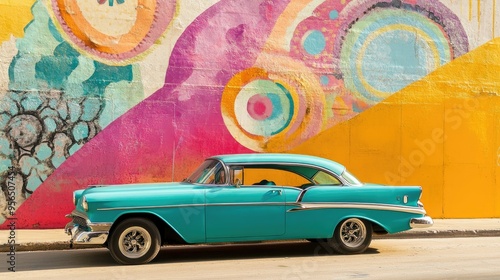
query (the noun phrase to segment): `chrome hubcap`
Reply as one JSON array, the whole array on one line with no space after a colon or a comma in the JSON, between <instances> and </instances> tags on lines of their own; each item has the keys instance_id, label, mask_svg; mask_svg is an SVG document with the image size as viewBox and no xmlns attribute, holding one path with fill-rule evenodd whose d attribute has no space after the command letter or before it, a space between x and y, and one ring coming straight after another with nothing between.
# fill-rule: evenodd
<instances>
[{"instance_id":1,"label":"chrome hubcap","mask_svg":"<svg viewBox=\"0 0 500 280\"><path fill-rule=\"evenodd\" d=\"M136 227L131 227L122 232L119 239L119 246L120 252L124 255L129 258L139 258L145 255L149 250L151 246L151 236L148 231L141 227L135 226Z\"/></svg>"},{"instance_id":2,"label":"chrome hubcap","mask_svg":"<svg viewBox=\"0 0 500 280\"><path fill-rule=\"evenodd\" d=\"M340 235L341 233L341 239L344 245L348 247L356 247L360 245L365 241L366 237L366 228L364 224L361 220L354 218L346 220L342 223L341 228Z\"/></svg>"}]
</instances>

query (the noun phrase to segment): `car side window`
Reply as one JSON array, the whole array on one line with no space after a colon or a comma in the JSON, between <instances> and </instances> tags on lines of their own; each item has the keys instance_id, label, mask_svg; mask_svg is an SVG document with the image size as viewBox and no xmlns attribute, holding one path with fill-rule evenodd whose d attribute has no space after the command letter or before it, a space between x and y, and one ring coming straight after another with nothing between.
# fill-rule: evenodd
<instances>
[{"instance_id":1,"label":"car side window","mask_svg":"<svg viewBox=\"0 0 500 280\"><path fill-rule=\"evenodd\" d=\"M230 179L229 177L230 183L231 185L235 185L239 186L243 184L244 180L244 170L243 166L231 166L229 167L230 173Z\"/></svg>"},{"instance_id":2,"label":"car side window","mask_svg":"<svg viewBox=\"0 0 500 280\"><path fill-rule=\"evenodd\" d=\"M314 183L320 185L320 184L329 185L342 185L342 182L338 179L330 174L327 173L322 171L318 171L313 177L312 180L313 178Z\"/></svg>"},{"instance_id":3,"label":"car side window","mask_svg":"<svg viewBox=\"0 0 500 280\"><path fill-rule=\"evenodd\" d=\"M240 179L241 185L246 186L275 186L273 185L282 186L298 186L311 182L305 178L297 174L290 171L277 169L276 168L268 167L245 166L245 169L241 168L238 172L241 173L238 177ZM232 176L235 178L237 176Z\"/></svg>"}]
</instances>

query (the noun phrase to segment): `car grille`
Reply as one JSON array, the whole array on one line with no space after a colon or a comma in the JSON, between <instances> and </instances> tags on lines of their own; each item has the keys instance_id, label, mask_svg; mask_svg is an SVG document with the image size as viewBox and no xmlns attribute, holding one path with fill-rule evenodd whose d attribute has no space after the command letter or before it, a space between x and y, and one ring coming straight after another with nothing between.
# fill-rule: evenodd
<instances>
[{"instance_id":1,"label":"car grille","mask_svg":"<svg viewBox=\"0 0 500 280\"><path fill-rule=\"evenodd\" d=\"M85 218L78 216L72 216L73 219L73 223L79 225L83 227L87 227L88 226L87 224L87 220Z\"/></svg>"}]
</instances>

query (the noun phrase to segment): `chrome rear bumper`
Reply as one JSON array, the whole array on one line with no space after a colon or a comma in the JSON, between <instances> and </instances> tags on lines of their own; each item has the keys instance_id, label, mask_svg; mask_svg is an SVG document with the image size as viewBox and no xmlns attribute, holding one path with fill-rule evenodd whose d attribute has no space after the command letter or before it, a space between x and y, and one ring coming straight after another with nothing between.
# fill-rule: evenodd
<instances>
[{"instance_id":1,"label":"chrome rear bumper","mask_svg":"<svg viewBox=\"0 0 500 280\"><path fill-rule=\"evenodd\" d=\"M425 228L430 227L433 225L433 221L431 217L427 216L423 216L425 217L417 218L412 218L410 221L410 227L413 228Z\"/></svg>"}]
</instances>

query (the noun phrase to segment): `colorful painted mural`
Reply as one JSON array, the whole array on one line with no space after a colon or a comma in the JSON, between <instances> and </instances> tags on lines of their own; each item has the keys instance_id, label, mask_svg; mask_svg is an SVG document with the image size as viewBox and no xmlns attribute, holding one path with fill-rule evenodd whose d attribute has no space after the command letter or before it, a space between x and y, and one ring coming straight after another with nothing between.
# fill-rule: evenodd
<instances>
[{"instance_id":1,"label":"colorful painted mural","mask_svg":"<svg viewBox=\"0 0 500 280\"><path fill-rule=\"evenodd\" d=\"M116 0L70 1L54 0L16 1L0 0L0 14L0 62L0 224L14 215L20 228L41 228L62 227L66 222L64 215L72 208L71 195L74 190L94 184L167 181L183 179L204 157L221 153L254 152L292 152L320 155L344 163L364 180L392 184L415 184L424 187L423 200L431 216L438 217L500 217L498 148L500 144L496 104L500 93L498 73L500 42L495 40L500 10L495 0L480 1L424 0L218 0L205 1L183 0ZM473 195L465 173L476 177ZM15 213L7 206L15 202Z\"/></svg>"}]
</instances>

